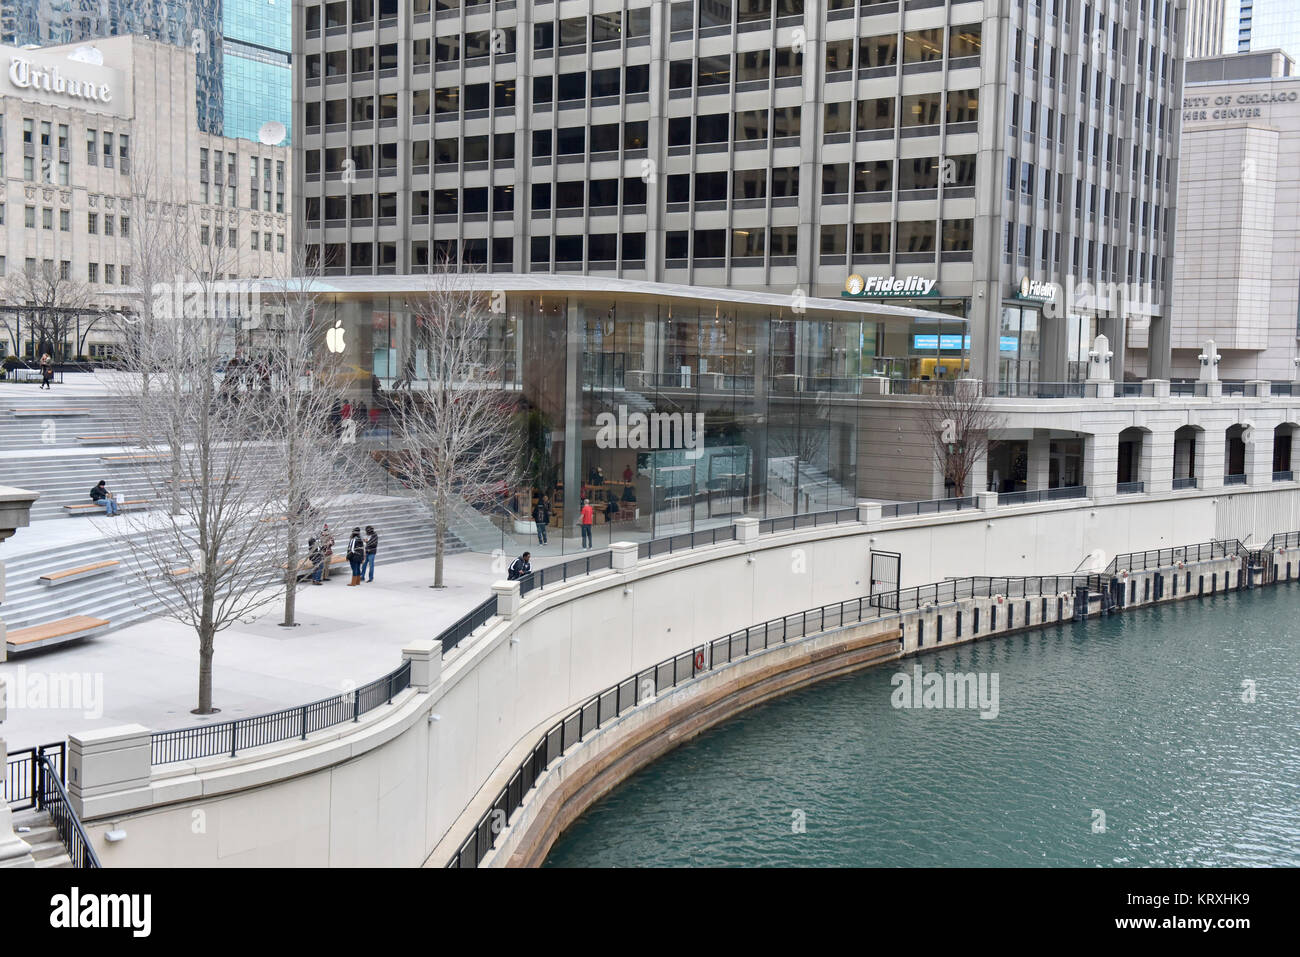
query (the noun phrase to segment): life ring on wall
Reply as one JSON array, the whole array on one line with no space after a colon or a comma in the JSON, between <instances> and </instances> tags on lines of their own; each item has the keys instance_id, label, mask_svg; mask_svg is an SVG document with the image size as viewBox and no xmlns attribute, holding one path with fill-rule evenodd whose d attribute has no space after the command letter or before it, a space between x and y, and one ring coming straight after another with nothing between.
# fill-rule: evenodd
<instances>
[{"instance_id":1,"label":"life ring on wall","mask_svg":"<svg viewBox=\"0 0 1300 957\"><path fill-rule=\"evenodd\" d=\"M702 670L705 666L705 656L703 651L700 651L695 654L694 665L696 670Z\"/></svg>"}]
</instances>

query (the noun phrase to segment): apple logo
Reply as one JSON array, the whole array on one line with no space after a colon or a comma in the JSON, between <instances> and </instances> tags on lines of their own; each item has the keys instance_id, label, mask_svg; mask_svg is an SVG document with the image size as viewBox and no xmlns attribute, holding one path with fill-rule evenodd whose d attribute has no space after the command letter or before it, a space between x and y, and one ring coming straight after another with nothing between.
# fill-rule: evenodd
<instances>
[{"instance_id":1,"label":"apple logo","mask_svg":"<svg viewBox=\"0 0 1300 957\"><path fill-rule=\"evenodd\" d=\"M339 354L345 352L345 331L342 327L341 320L337 320L333 328L327 330L326 339L326 343L328 350L332 353Z\"/></svg>"}]
</instances>

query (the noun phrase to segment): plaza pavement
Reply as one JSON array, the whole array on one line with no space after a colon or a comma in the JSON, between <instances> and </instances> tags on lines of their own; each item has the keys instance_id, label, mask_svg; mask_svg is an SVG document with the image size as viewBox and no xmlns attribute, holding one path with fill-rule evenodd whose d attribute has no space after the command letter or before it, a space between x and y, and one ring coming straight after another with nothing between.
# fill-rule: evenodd
<instances>
[{"instance_id":1,"label":"plaza pavement","mask_svg":"<svg viewBox=\"0 0 1300 957\"><path fill-rule=\"evenodd\" d=\"M446 557L444 590L432 590L433 558L376 567L376 581L352 588L345 570L320 587L306 586L297 593L297 628L281 628L282 601L262 608L254 621L236 624L216 636L213 666L213 699L221 713L204 717L189 714L197 703L198 641L193 629L159 617L103 636L20 655L0 665L11 689L4 731L10 751L62 740L68 733L134 723L161 730L229 720L306 703L346 691L380 677L400 665L402 648L411 641L432 638L490 595L490 584L505 577L488 554L462 553ZM54 676L81 676L71 683L83 696L80 701L41 702L35 693Z\"/></svg>"}]
</instances>

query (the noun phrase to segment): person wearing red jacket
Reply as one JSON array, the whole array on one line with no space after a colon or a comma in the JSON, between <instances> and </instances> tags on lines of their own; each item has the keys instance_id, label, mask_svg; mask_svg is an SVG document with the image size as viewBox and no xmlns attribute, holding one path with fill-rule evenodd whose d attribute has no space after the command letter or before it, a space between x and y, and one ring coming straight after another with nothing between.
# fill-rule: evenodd
<instances>
[{"instance_id":1,"label":"person wearing red jacket","mask_svg":"<svg viewBox=\"0 0 1300 957\"><path fill-rule=\"evenodd\" d=\"M594 510L590 503L589 499L584 499L580 515L580 523L582 539L582 548L592 548L592 528L594 520Z\"/></svg>"}]
</instances>

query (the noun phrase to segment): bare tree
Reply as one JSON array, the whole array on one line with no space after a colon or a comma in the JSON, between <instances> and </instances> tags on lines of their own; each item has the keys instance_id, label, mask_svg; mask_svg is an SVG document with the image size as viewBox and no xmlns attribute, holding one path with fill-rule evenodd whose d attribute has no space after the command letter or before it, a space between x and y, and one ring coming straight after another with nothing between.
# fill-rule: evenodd
<instances>
[{"instance_id":1,"label":"bare tree","mask_svg":"<svg viewBox=\"0 0 1300 957\"><path fill-rule=\"evenodd\" d=\"M412 379L410 388L392 393L393 414L400 445L395 464L405 482L430 509L435 518L435 553L434 588L444 587L444 564L449 514L459 499L479 507L499 502L501 490L513 484L523 442L514 418L519 406L514 396L503 389L504 362L490 351L493 316L488 295L479 285L476 274L457 274L445 263L430 273L426 290L411 304L414 324L411 346L427 368L427 377Z\"/></svg>"},{"instance_id":2,"label":"bare tree","mask_svg":"<svg viewBox=\"0 0 1300 957\"><path fill-rule=\"evenodd\" d=\"M101 312L92 305L90 287L67 276L52 260L39 264L28 264L21 270L8 274L0 285L0 296L6 304L14 308L16 313L6 324L9 328L9 337L14 341L15 353L21 354L21 344L17 339L29 337L35 343L37 356L46 351L54 355L66 351L68 340L74 337L80 315L83 322L90 323ZM18 329L19 319L26 322L27 336L22 336ZM81 344L74 341L73 349Z\"/></svg>"},{"instance_id":3,"label":"bare tree","mask_svg":"<svg viewBox=\"0 0 1300 957\"><path fill-rule=\"evenodd\" d=\"M214 278L232 273L233 243L218 245L212 232L199 230L180 205L152 196L136 205L138 243L132 251L139 281L129 310L134 321L122 350L118 390L135 408L130 420L139 424L138 457L155 502L168 502L170 508L126 514L120 542L164 614L194 629L199 645L198 714L213 713L212 670L216 634L278 597L273 587L275 544L285 504L272 493L276 458L266 455L268 418L257 402L223 393L223 378L217 370L244 312L231 283Z\"/></svg>"},{"instance_id":4,"label":"bare tree","mask_svg":"<svg viewBox=\"0 0 1300 957\"><path fill-rule=\"evenodd\" d=\"M307 535L322 533L322 520L337 506L343 493L359 490L373 470L373 463L361 461L355 438L338 430L331 414L344 397L345 387L339 357L326 346L329 331L318 326L319 267L309 266L298 250L289 276L258 284L267 291L259 297L259 316L254 325L266 331L269 341L263 357L265 368L256 397L267 418L262 429L270 438L268 453L276 464L271 471L273 494L287 504L277 554L283 561L283 626L294 626L303 540Z\"/></svg>"},{"instance_id":5,"label":"bare tree","mask_svg":"<svg viewBox=\"0 0 1300 957\"><path fill-rule=\"evenodd\" d=\"M989 434L1001 424L1001 417L995 413L989 400L982 392L982 382L972 379L957 380L952 390L937 390L925 396L919 404L919 422L931 442L936 462L948 488L958 497L964 495L969 480L977 465L985 455L990 443Z\"/></svg>"}]
</instances>

